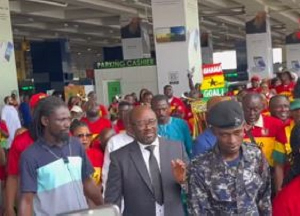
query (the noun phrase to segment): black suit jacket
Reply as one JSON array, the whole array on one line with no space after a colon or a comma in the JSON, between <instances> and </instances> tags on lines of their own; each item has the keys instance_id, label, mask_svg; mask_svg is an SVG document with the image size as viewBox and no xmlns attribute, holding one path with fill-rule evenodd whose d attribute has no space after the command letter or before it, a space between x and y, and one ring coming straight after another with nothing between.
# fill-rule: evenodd
<instances>
[{"instance_id":1,"label":"black suit jacket","mask_svg":"<svg viewBox=\"0 0 300 216\"><path fill-rule=\"evenodd\" d=\"M122 148L110 154L111 160L108 176L107 187L105 193L105 202L115 204L120 207L122 198L124 197L124 216L156 216L155 200L153 191L151 185L151 180L149 175L139 146L136 140ZM164 200L164 216L184 216L184 212L181 200L181 187L175 180L172 172L171 161L175 159L179 159L187 161L187 157L183 146L184 145L178 142L169 141L159 138L160 160L160 166L163 184Z\"/></svg>"}]
</instances>

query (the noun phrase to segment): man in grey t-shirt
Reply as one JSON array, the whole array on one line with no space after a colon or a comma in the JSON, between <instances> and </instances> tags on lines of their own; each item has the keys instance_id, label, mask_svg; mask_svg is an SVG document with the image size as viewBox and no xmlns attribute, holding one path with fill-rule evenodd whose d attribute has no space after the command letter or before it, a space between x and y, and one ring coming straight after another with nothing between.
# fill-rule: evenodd
<instances>
[{"instance_id":1,"label":"man in grey t-shirt","mask_svg":"<svg viewBox=\"0 0 300 216\"><path fill-rule=\"evenodd\" d=\"M31 146L22 154L20 166L21 174L21 196L19 212L21 216L42 215L55 215L66 212L84 209L88 208L85 195L97 205L103 204L101 192L92 179L91 175L94 171L81 145L77 139L69 137L70 115L68 108L61 99L54 97L49 97L40 101L34 113L32 134L36 142Z\"/></svg>"}]
</instances>

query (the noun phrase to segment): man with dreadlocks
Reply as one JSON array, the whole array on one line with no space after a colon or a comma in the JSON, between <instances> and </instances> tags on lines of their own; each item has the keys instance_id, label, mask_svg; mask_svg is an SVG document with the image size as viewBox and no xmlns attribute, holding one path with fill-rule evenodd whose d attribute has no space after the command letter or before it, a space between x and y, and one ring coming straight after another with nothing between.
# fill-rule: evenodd
<instances>
[{"instance_id":1,"label":"man with dreadlocks","mask_svg":"<svg viewBox=\"0 0 300 216\"><path fill-rule=\"evenodd\" d=\"M292 150L291 159L293 164L287 176L284 181L284 186L285 186L274 200L273 205L273 216L295 216L299 215L300 209L299 201L300 185L300 125L298 122L291 132L290 141L290 145Z\"/></svg>"},{"instance_id":2,"label":"man with dreadlocks","mask_svg":"<svg viewBox=\"0 0 300 216\"><path fill-rule=\"evenodd\" d=\"M51 96L40 101L34 112L33 121L32 133L35 143L25 150L21 156L20 170L21 174L20 181L21 193L20 206L19 210L21 216L42 215L56 215L62 213L88 208L87 202L85 196L90 199L97 205L101 205L103 202L100 189L96 186L91 176L94 171L80 142L76 139L69 136L69 129L71 121L70 113L67 106L61 99Z\"/></svg>"},{"instance_id":3,"label":"man with dreadlocks","mask_svg":"<svg viewBox=\"0 0 300 216\"><path fill-rule=\"evenodd\" d=\"M7 175L5 193L5 216L12 216L16 215L14 210L16 197L17 197L18 186L19 176L19 164L21 155L34 141L29 131L30 130L26 130L18 135L13 139L12 145L8 154L7 169ZM48 96L43 93L37 93L30 98L29 105L32 113L35 108L40 100Z\"/></svg>"}]
</instances>

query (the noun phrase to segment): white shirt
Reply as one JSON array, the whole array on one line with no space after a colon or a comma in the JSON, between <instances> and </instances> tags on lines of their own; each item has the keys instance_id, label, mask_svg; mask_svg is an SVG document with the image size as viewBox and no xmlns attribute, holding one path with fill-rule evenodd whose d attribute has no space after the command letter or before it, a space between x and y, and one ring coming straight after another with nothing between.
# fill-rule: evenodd
<instances>
[{"instance_id":1,"label":"white shirt","mask_svg":"<svg viewBox=\"0 0 300 216\"><path fill-rule=\"evenodd\" d=\"M134 139L125 132L116 135L110 138L107 144L104 155L104 161L102 169L102 179L103 191L105 192L106 185L108 176L110 161L110 153L119 149L134 141Z\"/></svg>"},{"instance_id":2,"label":"white shirt","mask_svg":"<svg viewBox=\"0 0 300 216\"><path fill-rule=\"evenodd\" d=\"M10 105L6 105L2 108L1 119L5 121L8 129L9 135L9 136L7 140L7 149L9 149L15 136L15 133L17 129L21 128L21 125L18 113L15 107Z\"/></svg>"},{"instance_id":3,"label":"white shirt","mask_svg":"<svg viewBox=\"0 0 300 216\"><path fill-rule=\"evenodd\" d=\"M248 130L250 130L254 127L253 126L261 128L264 128L263 116L261 114L257 122L254 123L256 124L252 125L254 126L246 124L246 128L244 129Z\"/></svg>"},{"instance_id":4,"label":"white shirt","mask_svg":"<svg viewBox=\"0 0 300 216\"><path fill-rule=\"evenodd\" d=\"M264 127L264 124L262 115L261 114L258 120L254 125L254 126L262 128Z\"/></svg>"},{"instance_id":5,"label":"white shirt","mask_svg":"<svg viewBox=\"0 0 300 216\"><path fill-rule=\"evenodd\" d=\"M146 167L150 177L151 178L150 170L149 165L150 151L146 149L147 145L148 147L149 145L141 144L139 141L138 143L140 147L141 152L146 165ZM159 141L157 137L156 140L150 145L155 145L156 146L154 149L153 153L158 163L159 168L160 170L160 156L159 145ZM156 201L155 205L156 207L156 216L164 216L164 205L159 205Z\"/></svg>"}]
</instances>

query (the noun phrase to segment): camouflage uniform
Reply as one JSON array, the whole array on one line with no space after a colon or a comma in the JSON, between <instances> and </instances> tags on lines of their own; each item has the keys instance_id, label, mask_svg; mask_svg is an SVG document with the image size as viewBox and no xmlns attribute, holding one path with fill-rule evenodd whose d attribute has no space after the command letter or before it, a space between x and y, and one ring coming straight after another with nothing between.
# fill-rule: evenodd
<instances>
[{"instance_id":1,"label":"camouflage uniform","mask_svg":"<svg viewBox=\"0 0 300 216\"><path fill-rule=\"evenodd\" d=\"M187 181L188 187L188 207L189 215L193 216L212 215L218 215L222 216L233 215L253 216L260 215L272 215L272 207L270 198L271 194L270 174L268 164L266 160L263 156L260 150L256 145L243 143L241 147L242 153L238 165L230 167L223 161L217 144L211 152L206 154L200 155L192 161L188 169L188 177Z\"/></svg>"}]
</instances>

